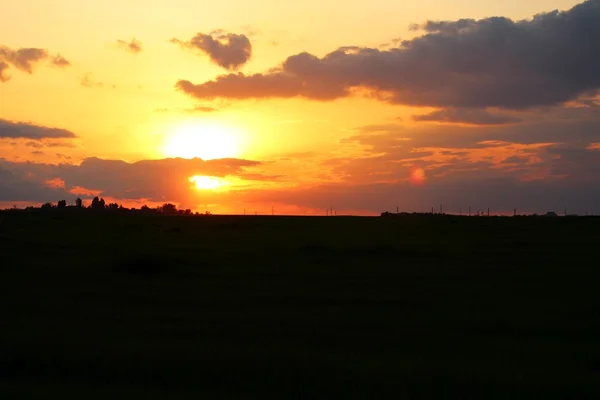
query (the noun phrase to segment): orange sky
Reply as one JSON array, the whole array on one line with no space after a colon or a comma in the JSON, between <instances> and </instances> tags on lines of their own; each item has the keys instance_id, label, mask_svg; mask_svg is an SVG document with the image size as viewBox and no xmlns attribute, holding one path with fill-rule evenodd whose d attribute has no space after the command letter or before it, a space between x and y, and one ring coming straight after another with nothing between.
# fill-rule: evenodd
<instances>
[{"instance_id":1,"label":"orange sky","mask_svg":"<svg viewBox=\"0 0 600 400\"><path fill-rule=\"evenodd\" d=\"M424 0L416 2L312 0L296 3L267 0L212 3L184 0L78 1L26 0L0 4L0 174L0 204L37 204L66 197L72 203L79 187L126 204L171 202L200 211L236 213L251 210L263 213L323 214L332 205L341 213L376 214L387 209L426 210L442 201L457 210L471 202L509 211L516 205L536 212L562 208L563 203L573 203L582 210L592 206L578 199L589 198L599 153L595 91L600 84L600 72L591 72L583 66L599 63L587 50L600 44L596 29L578 21L585 14L600 24L598 1L583 2L584 12L571 8L581 2L564 0L512 0L477 2L462 0ZM546 22L531 19L534 15L557 9L567 12L542 16ZM419 185L414 183L414 170L423 175ZM582 67L568 70L564 60ZM50 185L58 179L65 185Z\"/></svg>"}]
</instances>

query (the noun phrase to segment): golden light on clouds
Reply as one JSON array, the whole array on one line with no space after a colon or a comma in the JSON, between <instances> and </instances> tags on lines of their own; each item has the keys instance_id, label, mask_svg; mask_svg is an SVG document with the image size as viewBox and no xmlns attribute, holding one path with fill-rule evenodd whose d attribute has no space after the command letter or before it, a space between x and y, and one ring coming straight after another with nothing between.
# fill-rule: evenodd
<instances>
[{"instance_id":1,"label":"golden light on clouds","mask_svg":"<svg viewBox=\"0 0 600 400\"><path fill-rule=\"evenodd\" d=\"M174 157L190 159L195 158L200 158L204 160L240 157L240 139L241 135L239 131L223 124L213 123L199 123L189 122L176 127L167 136L162 149L163 153L168 157Z\"/></svg>"}]
</instances>

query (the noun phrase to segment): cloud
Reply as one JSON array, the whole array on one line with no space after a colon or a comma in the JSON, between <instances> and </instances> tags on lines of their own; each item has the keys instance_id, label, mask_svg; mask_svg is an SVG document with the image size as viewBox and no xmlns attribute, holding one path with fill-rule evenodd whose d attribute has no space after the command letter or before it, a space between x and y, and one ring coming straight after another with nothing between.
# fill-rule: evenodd
<instances>
[{"instance_id":1,"label":"cloud","mask_svg":"<svg viewBox=\"0 0 600 400\"><path fill-rule=\"evenodd\" d=\"M71 65L71 63L62 56L59 54L54 57L53 57L52 61L53 65L60 67L66 67Z\"/></svg>"},{"instance_id":2,"label":"cloud","mask_svg":"<svg viewBox=\"0 0 600 400\"><path fill-rule=\"evenodd\" d=\"M101 82L95 81L92 74L88 72L83 75L80 81L81 86L88 87L86 88L100 87L100 88L104 86L105 85Z\"/></svg>"},{"instance_id":3,"label":"cloud","mask_svg":"<svg viewBox=\"0 0 600 400\"><path fill-rule=\"evenodd\" d=\"M200 159L176 159L144 160L132 163L119 160L110 160L95 158L84 159L79 165L69 164L54 165L30 162L11 162L0 158L0 197L0 201L14 201L18 200L42 202L74 197L69 191L79 188L83 188L103 196L119 199L146 199L150 201L173 201L178 202L187 201L195 195L189 178L196 175L221 177L242 176L247 173L245 169L260 166L261 162L238 159L222 159L205 161ZM55 187L49 192L46 182L59 179L65 184L62 192ZM27 187L27 196L23 192L23 187Z\"/></svg>"},{"instance_id":4,"label":"cloud","mask_svg":"<svg viewBox=\"0 0 600 400\"><path fill-rule=\"evenodd\" d=\"M72 132L65 129L42 126L23 122L14 122L2 119L0 119L0 139L29 139L33 140L52 139L69 139L78 137Z\"/></svg>"},{"instance_id":5,"label":"cloud","mask_svg":"<svg viewBox=\"0 0 600 400\"><path fill-rule=\"evenodd\" d=\"M230 70L235 70L246 64L250 59L252 55L252 46L250 41L246 35L240 34L227 33L221 30L217 30L208 34L198 33L189 41L182 41L175 38L171 39L171 42L185 47L199 50L210 58L212 62L221 67Z\"/></svg>"},{"instance_id":6,"label":"cloud","mask_svg":"<svg viewBox=\"0 0 600 400\"><path fill-rule=\"evenodd\" d=\"M5 82L9 80L10 78L5 72L9 67L8 63L7 63L4 61L0 60L0 82Z\"/></svg>"},{"instance_id":7,"label":"cloud","mask_svg":"<svg viewBox=\"0 0 600 400\"><path fill-rule=\"evenodd\" d=\"M117 45L121 48L125 50L134 54L139 54L142 50L142 43L134 38L130 41L132 42L128 42L121 40L117 40Z\"/></svg>"},{"instance_id":8,"label":"cloud","mask_svg":"<svg viewBox=\"0 0 600 400\"><path fill-rule=\"evenodd\" d=\"M358 91L366 91L372 96L388 103L445 108L484 108L525 109L533 107L557 105L600 89L600 56L596 50L600 45L600 1L588 0L567 11L543 13L528 20L515 21L501 17L486 18L478 20L430 21L419 26L424 32L421 36L403 41L395 48L385 49L354 47L342 47L320 58L307 52L290 56L280 65L262 74L227 74L210 81L196 85L186 80L180 80L175 87L198 99L227 98L237 99L302 97L314 100L332 100L349 96Z\"/></svg>"},{"instance_id":9,"label":"cloud","mask_svg":"<svg viewBox=\"0 0 600 400\"><path fill-rule=\"evenodd\" d=\"M49 55L46 50L38 48L21 48L17 50L12 50L4 46L0 46L0 58L11 64L16 68L30 74L33 72L33 66L37 63L47 58Z\"/></svg>"},{"instance_id":10,"label":"cloud","mask_svg":"<svg viewBox=\"0 0 600 400\"><path fill-rule=\"evenodd\" d=\"M453 123L479 125L499 125L519 123L523 120L519 117L502 114L497 114L491 113L485 110L477 109L453 108L448 108L435 111L428 114L413 116L413 120L418 121L440 122L447 123Z\"/></svg>"},{"instance_id":11,"label":"cloud","mask_svg":"<svg viewBox=\"0 0 600 400\"><path fill-rule=\"evenodd\" d=\"M218 111L216 108L208 106L196 106L194 107L186 110L189 112L194 113L210 113Z\"/></svg>"},{"instance_id":12,"label":"cloud","mask_svg":"<svg viewBox=\"0 0 600 400\"><path fill-rule=\"evenodd\" d=\"M10 64L17 69L29 74L33 73L34 66L42 61L49 59L54 66L65 67L70 65L70 62L60 55L51 56L47 50L39 48L20 48L16 50L11 49L5 46L0 46L0 82L5 82L9 80L9 77L2 72L6 71Z\"/></svg>"}]
</instances>

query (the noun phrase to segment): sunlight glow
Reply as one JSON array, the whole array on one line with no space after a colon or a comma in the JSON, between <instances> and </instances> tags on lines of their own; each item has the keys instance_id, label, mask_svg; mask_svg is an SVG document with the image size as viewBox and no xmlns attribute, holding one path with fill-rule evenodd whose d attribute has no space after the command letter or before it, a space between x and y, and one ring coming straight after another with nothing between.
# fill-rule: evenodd
<instances>
[{"instance_id":1,"label":"sunlight glow","mask_svg":"<svg viewBox=\"0 0 600 400\"><path fill-rule=\"evenodd\" d=\"M413 167L411 171L411 173L410 180L413 185L422 185L425 183L426 177L425 171L423 168L417 167Z\"/></svg>"},{"instance_id":2,"label":"sunlight glow","mask_svg":"<svg viewBox=\"0 0 600 400\"><path fill-rule=\"evenodd\" d=\"M216 189L221 188L227 185L227 183L221 179L216 177L204 176L194 176L189 178L190 182L194 183L196 189L201 190L212 190Z\"/></svg>"},{"instance_id":3,"label":"sunlight glow","mask_svg":"<svg viewBox=\"0 0 600 400\"><path fill-rule=\"evenodd\" d=\"M225 158L232 158L238 156L238 134L234 129L216 123L210 124L203 124L190 122L180 126L173 130L173 133L169 134L163 147L163 152L169 157L177 157L189 159L194 158L199 158L206 160Z\"/></svg>"}]
</instances>

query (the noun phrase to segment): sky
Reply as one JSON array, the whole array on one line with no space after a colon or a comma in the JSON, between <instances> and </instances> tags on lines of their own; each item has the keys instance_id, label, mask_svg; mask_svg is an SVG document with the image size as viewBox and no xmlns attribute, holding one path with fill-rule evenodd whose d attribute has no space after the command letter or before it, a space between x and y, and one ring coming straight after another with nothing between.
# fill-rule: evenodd
<instances>
[{"instance_id":1,"label":"sky","mask_svg":"<svg viewBox=\"0 0 600 400\"><path fill-rule=\"evenodd\" d=\"M600 0L491 0L349 1L331 0L288 2L272 0L204 2L193 0L144 0L85 2L78 0L24 0L0 3L0 177L0 207L17 207L82 198L87 205L95 195L131 207L169 203L198 212L321 215L333 207L338 215L377 215L384 211L428 211L442 204L449 213L492 209L492 213L539 212L600 213Z\"/></svg>"}]
</instances>

